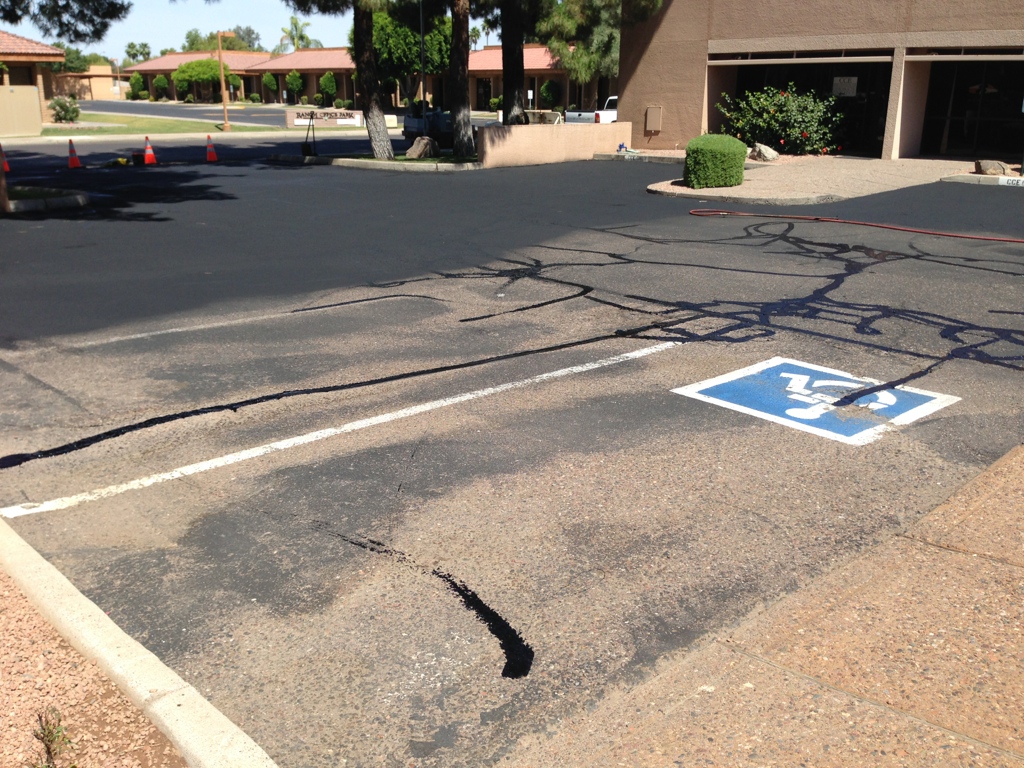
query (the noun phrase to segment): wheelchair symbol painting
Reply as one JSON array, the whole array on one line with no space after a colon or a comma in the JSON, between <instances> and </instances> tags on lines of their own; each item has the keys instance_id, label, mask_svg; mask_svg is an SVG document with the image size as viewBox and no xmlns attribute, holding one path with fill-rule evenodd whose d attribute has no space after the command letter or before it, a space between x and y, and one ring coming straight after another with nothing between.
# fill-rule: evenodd
<instances>
[{"instance_id":1,"label":"wheelchair symbol painting","mask_svg":"<svg viewBox=\"0 0 1024 768\"><path fill-rule=\"evenodd\" d=\"M676 393L852 445L864 445L877 439L887 430L910 423L958 401L960 398L903 386L873 390L880 382L873 379L853 376L845 372L785 358L777 357L722 376L672 390ZM858 397L860 390L868 390Z\"/></svg>"}]
</instances>

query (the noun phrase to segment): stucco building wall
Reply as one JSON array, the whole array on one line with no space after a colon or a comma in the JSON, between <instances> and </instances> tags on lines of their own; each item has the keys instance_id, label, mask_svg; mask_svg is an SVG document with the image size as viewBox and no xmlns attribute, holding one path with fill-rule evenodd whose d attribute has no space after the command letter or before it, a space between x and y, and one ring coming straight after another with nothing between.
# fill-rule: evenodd
<instances>
[{"instance_id":1,"label":"stucco building wall","mask_svg":"<svg viewBox=\"0 0 1024 768\"><path fill-rule=\"evenodd\" d=\"M930 77L935 63L993 61L1024 63L1024 4L1011 0L979 0L967 6L947 0L862 0L856 3L827 0L767 0L756 4L741 0L666 0L661 11L647 22L623 29L620 66L619 118L633 122L633 146L653 148L679 148L696 135L717 128L718 118L714 107L722 91L730 92L742 67L769 62L815 66L850 61L892 64L887 104L883 105L884 135L880 134L882 157L914 156L919 150ZM645 115L649 106L663 107L661 131L645 130Z\"/></svg>"}]
</instances>

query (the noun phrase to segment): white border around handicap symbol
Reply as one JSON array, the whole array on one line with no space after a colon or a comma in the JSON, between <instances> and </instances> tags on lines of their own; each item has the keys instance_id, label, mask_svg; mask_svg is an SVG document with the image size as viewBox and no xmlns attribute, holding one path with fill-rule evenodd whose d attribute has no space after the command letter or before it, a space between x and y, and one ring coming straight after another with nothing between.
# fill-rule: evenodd
<instances>
[{"instance_id":1,"label":"white border around handicap symbol","mask_svg":"<svg viewBox=\"0 0 1024 768\"><path fill-rule=\"evenodd\" d=\"M861 446L871 443L895 427L906 425L962 400L958 396L942 394L901 385L892 389L934 398L928 402L903 413L885 423L874 426L850 436L843 435L792 419L786 418L704 394L703 390L733 381L754 374L781 364L791 364L831 375L864 382L865 386L877 385L884 382L865 377L852 375L846 372L785 357L775 357L768 360L706 380L670 390L674 393L716 405L822 437L852 445Z\"/></svg>"}]
</instances>

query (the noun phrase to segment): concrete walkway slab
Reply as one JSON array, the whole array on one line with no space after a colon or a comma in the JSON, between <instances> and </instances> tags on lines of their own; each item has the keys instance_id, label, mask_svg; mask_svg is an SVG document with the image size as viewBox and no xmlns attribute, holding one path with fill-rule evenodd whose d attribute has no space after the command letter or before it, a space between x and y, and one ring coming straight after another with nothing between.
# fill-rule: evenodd
<instances>
[{"instance_id":1,"label":"concrete walkway slab","mask_svg":"<svg viewBox=\"0 0 1024 768\"><path fill-rule=\"evenodd\" d=\"M1024 445L1011 452L902 536L889 540L746 621L729 635L711 638L703 647L664 662L653 676L637 686L624 687L595 706L595 711L563 725L555 735L524 742L501 765L678 766L888 765L899 766L1024 766L1024 563L1019 551L1024 529Z\"/></svg>"},{"instance_id":2,"label":"concrete walkway slab","mask_svg":"<svg viewBox=\"0 0 1024 768\"><path fill-rule=\"evenodd\" d=\"M953 175L972 172L973 166L966 161L918 159L884 160L838 156L808 156L761 164L745 172L743 184L736 187L714 188L695 190L683 185L679 178L649 185L648 192L655 194L711 201L777 205L803 205L824 203L886 192L907 187L932 183Z\"/></svg>"}]
</instances>

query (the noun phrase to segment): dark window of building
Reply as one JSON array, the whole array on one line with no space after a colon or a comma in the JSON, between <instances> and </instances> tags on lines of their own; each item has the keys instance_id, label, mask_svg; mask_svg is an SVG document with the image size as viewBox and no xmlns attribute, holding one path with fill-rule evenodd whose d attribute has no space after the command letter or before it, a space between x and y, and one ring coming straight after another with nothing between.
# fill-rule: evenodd
<instances>
[{"instance_id":1,"label":"dark window of building","mask_svg":"<svg viewBox=\"0 0 1024 768\"><path fill-rule=\"evenodd\" d=\"M1007 155L1016 158L1024 146L1024 62L990 61L966 61L962 62L936 62L932 63L922 140L922 154L941 155L977 156L983 154Z\"/></svg>"}]
</instances>

